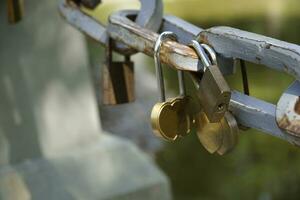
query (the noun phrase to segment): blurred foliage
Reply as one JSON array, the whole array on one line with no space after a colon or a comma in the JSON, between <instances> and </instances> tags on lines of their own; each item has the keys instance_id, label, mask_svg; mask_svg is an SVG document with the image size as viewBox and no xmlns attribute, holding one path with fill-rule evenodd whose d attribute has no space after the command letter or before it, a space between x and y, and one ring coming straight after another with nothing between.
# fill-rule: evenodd
<instances>
[{"instance_id":1,"label":"blurred foliage","mask_svg":"<svg viewBox=\"0 0 300 200\"><path fill-rule=\"evenodd\" d=\"M232 153L223 157L211 155L201 146L195 133L174 143L166 143L164 148L157 155L157 162L161 168L169 177L172 185L172 189L175 199L242 199L246 200L258 199L262 200L275 199L300 199L300 150L288 143L254 130L241 131L239 144ZM193 23L203 28L220 25L224 25L266 35L297 44L300 44L300 2L296 0L254 0L250 1L230 0L164 0L165 13L175 15ZM273 71L263 66L247 63L251 95L275 104L278 100L281 94L294 79L289 76L279 72ZM138 0L128 0L121 3L120 0L103 1L103 5L99 6L95 14L103 23L111 11L126 8L138 8ZM242 91L242 83L240 70L238 67L236 74L227 77L230 86L237 90ZM172 69L165 68L167 81L176 87L176 73ZM192 83L188 79L188 86L190 93L194 93Z\"/></svg>"}]
</instances>

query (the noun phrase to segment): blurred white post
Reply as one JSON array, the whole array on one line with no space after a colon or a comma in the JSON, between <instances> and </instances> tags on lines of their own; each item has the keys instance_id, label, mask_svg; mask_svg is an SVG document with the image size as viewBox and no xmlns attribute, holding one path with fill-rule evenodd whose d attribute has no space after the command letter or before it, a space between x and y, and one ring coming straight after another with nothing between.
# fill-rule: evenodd
<instances>
[{"instance_id":1,"label":"blurred white post","mask_svg":"<svg viewBox=\"0 0 300 200\"><path fill-rule=\"evenodd\" d=\"M26 0L25 5L25 19L15 26L8 26L6 18L6 6L4 2L0 5L0 164L0 199L53 199L57 200L64 199L170 199L169 185L167 179L151 160L130 142L102 133L98 118L96 103L89 74L84 36L65 23L58 14L56 1Z\"/></svg>"}]
</instances>

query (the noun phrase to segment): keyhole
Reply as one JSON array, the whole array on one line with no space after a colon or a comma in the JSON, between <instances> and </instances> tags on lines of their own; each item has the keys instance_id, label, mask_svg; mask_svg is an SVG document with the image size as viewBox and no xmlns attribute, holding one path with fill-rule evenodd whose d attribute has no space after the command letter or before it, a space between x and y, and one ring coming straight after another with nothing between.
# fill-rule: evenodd
<instances>
[{"instance_id":1,"label":"keyhole","mask_svg":"<svg viewBox=\"0 0 300 200\"><path fill-rule=\"evenodd\" d=\"M217 108L218 108L219 113L220 112L223 111L225 107L224 103L220 103Z\"/></svg>"}]
</instances>

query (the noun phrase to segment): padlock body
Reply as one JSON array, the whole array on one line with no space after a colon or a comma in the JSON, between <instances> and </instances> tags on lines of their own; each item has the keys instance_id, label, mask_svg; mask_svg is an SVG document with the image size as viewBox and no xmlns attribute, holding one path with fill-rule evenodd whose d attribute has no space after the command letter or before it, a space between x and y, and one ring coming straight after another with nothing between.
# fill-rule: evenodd
<instances>
[{"instance_id":1,"label":"padlock body","mask_svg":"<svg viewBox=\"0 0 300 200\"><path fill-rule=\"evenodd\" d=\"M198 94L200 103L207 117L211 123L219 122L224 116L226 111L227 111L231 96L231 91L218 66L214 65L207 67L204 73L200 82Z\"/></svg>"},{"instance_id":2,"label":"padlock body","mask_svg":"<svg viewBox=\"0 0 300 200\"><path fill-rule=\"evenodd\" d=\"M190 103L191 99L189 96L180 96L175 98L169 99L167 101L155 104L152 110L151 115L151 121L152 129L155 135L159 137L169 141L175 141L178 137L182 137L190 133L191 129L193 125L193 119L189 114L187 109Z\"/></svg>"},{"instance_id":3,"label":"padlock body","mask_svg":"<svg viewBox=\"0 0 300 200\"><path fill-rule=\"evenodd\" d=\"M177 110L175 107L177 105L173 106L172 106L170 102L164 102L160 103L156 103L153 108L151 114L151 121L152 129L154 133L157 137L159 137L168 141L173 141L177 139L178 135L177 129L178 123L178 119Z\"/></svg>"},{"instance_id":4,"label":"padlock body","mask_svg":"<svg viewBox=\"0 0 300 200\"><path fill-rule=\"evenodd\" d=\"M203 146L208 152L213 153L218 153L219 155L223 155L231 151L236 145L238 141L238 137L239 131L237 123L233 115L227 111L224 116L219 122L215 123L211 123L204 112L200 112L197 116L197 134L200 141Z\"/></svg>"},{"instance_id":5,"label":"padlock body","mask_svg":"<svg viewBox=\"0 0 300 200\"><path fill-rule=\"evenodd\" d=\"M223 155L231 151L237 145L239 136L239 130L238 125L234 117L230 112L226 112L223 119L221 121L224 133L222 145L217 151L219 155Z\"/></svg>"},{"instance_id":6,"label":"padlock body","mask_svg":"<svg viewBox=\"0 0 300 200\"><path fill-rule=\"evenodd\" d=\"M22 19L24 10L24 5L23 0L7 0L7 4L8 18L9 23L14 24L18 22Z\"/></svg>"},{"instance_id":7,"label":"padlock body","mask_svg":"<svg viewBox=\"0 0 300 200\"><path fill-rule=\"evenodd\" d=\"M221 123L210 123L205 112L200 112L197 116L197 134L200 141L203 146L207 151L211 153L215 153L222 145L223 136L223 132Z\"/></svg>"},{"instance_id":8,"label":"padlock body","mask_svg":"<svg viewBox=\"0 0 300 200\"><path fill-rule=\"evenodd\" d=\"M105 105L114 105L127 103L131 102L135 100L134 75L134 63L130 61L125 61L123 62L112 62L108 63L108 62L104 63L102 73L102 103Z\"/></svg>"}]
</instances>

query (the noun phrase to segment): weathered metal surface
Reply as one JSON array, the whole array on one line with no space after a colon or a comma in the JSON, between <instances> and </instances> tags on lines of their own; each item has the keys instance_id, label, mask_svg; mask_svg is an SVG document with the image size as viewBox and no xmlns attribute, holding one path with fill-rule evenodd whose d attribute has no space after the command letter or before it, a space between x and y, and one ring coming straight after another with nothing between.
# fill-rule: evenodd
<instances>
[{"instance_id":1,"label":"weathered metal surface","mask_svg":"<svg viewBox=\"0 0 300 200\"><path fill-rule=\"evenodd\" d=\"M153 56L153 52L154 44L158 37L158 34L143 28L139 26L135 23L124 17L123 11L119 11L114 13L110 16L109 23L107 30L112 38L116 40L124 43L133 48L150 56ZM203 69L203 66L195 52L191 47L177 42L169 41L162 45L161 56L161 60L165 63L172 67L180 70L193 71L198 71ZM174 33L177 33L178 39L183 41L187 39L182 39L185 37L185 33L190 32L190 37L197 36L193 34L197 31L191 24L190 26L184 21L185 26L180 29L178 24L175 23L174 18L171 18L171 21L165 21L169 19L164 19L163 24L167 24L171 31L175 30ZM220 63L222 73L227 74L233 74L233 60L231 59L218 58L218 62Z\"/></svg>"},{"instance_id":2,"label":"weathered metal surface","mask_svg":"<svg viewBox=\"0 0 300 200\"><path fill-rule=\"evenodd\" d=\"M162 32L165 31L171 31L177 35L178 39L179 42L187 45L190 44L191 40L196 38L195 37L204 29L198 27L179 18L175 16L170 15L166 15L165 17L164 15L162 26L160 31Z\"/></svg>"},{"instance_id":3,"label":"weathered metal surface","mask_svg":"<svg viewBox=\"0 0 300 200\"><path fill-rule=\"evenodd\" d=\"M63 2L59 4L59 9L61 16L73 26L75 27L86 35L98 42L102 44L106 44L107 42L107 35L105 26L103 25L95 19L90 16L87 15L82 12L76 7L71 6L70 4L65 4L67 3Z\"/></svg>"},{"instance_id":4,"label":"weathered metal surface","mask_svg":"<svg viewBox=\"0 0 300 200\"><path fill-rule=\"evenodd\" d=\"M109 19L109 24L107 30L112 38L115 40L120 41L139 51L144 53L152 57L154 53L154 46L156 41L158 37L158 34L143 28L139 26L135 23L126 18L122 17L119 12L118 12L111 15ZM160 55L162 62L167 64L174 68L183 70L192 71L198 71L198 58L194 50L190 47L179 43L174 41L167 41L162 44Z\"/></svg>"},{"instance_id":5,"label":"weathered metal surface","mask_svg":"<svg viewBox=\"0 0 300 200\"><path fill-rule=\"evenodd\" d=\"M287 141L300 147L300 137L295 137L292 135L288 134L283 130L278 127L276 120L276 106L272 104L255 98L250 96L245 95L236 91L233 91L229 109L234 115L239 123L244 126L253 128L269 134L270 135L274 136Z\"/></svg>"},{"instance_id":6,"label":"weathered metal surface","mask_svg":"<svg viewBox=\"0 0 300 200\"><path fill-rule=\"evenodd\" d=\"M300 83L299 81L295 81L283 94L278 102L276 112L276 119L279 127L285 130L290 134L297 137L300 137Z\"/></svg>"},{"instance_id":7,"label":"weathered metal surface","mask_svg":"<svg viewBox=\"0 0 300 200\"><path fill-rule=\"evenodd\" d=\"M64 4L60 4L59 8L62 15L70 24L78 29L86 35L103 45L106 45L107 33L105 27L97 21L90 16L86 14L81 12L78 8L74 7ZM165 16L163 22L161 31L169 30L175 33L178 37L179 41L185 44L189 44L189 39L195 38L196 36L202 29L198 28L191 24L177 18L173 16ZM189 58L188 54L185 54L186 59L182 61L182 55L176 56L177 51L173 53L175 53L173 60L175 62L181 62L177 64L176 63L175 68L177 65L181 66L183 62L183 66L179 68L180 69L189 70L189 68L185 68L184 66L189 66L193 69L198 68L198 64L197 58L194 52L194 58ZM231 74L234 72L233 61L231 58L225 58L221 56L218 56L217 59L220 66L221 70L224 75ZM125 18L125 16L136 16L139 11L128 10L116 13L121 19L125 19L126 23L130 23L134 25L133 27L140 29L141 27L138 26L130 20ZM132 41L135 41L133 36L129 38L131 38L131 42L125 40L125 44L127 43L132 46ZM114 49L119 52L124 53L124 49ZM143 34L140 35L140 41L147 40L143 38ZM134 44L132 47L138 50ZM152 48L150 43L148 48ZM154 46L154 38L152 42ZM150 52L149 56L153 56ZM120 37L124 37L121 34ZM135 43L139 43L137 40ZM145 29L146 33L148 31ZM199 66L201 66L200 62Z\"/></svg>"},{"instance_id":8,"label":"weathered metal surface","mask_svg":"<svg viewBox=\"0 0 300 200\"><path fill-rule=\"evenodd\" d=\"M162 28L161 26L160 32L169 31L171 31L176 34L179 42L186 45L190 45L192 39L195 39L200 32L204 30L203 29L194 25L175 16L169 15L167 15L163 17ZM221 71L224 75L229 75L234 73L235 72L234 63L232 58L226 58L222 56L218 55L217 58L217 63L219 63Z\"/></svg>"},{"instance_id":9,"label":"weathered metal surface","mask_svg":"<svg viewBox=\"0 0 300 200\"><path fill-rule=\"evenodd\" d=\"M244 31L228 27L214 27L207 30L201 32L200 37L202 41L214 47L215 51L225 57L237 58L259 64L262 64L274 69L286 72L294 77L299 80L300 78L300 46L275 39L257 34Z\"/></svg>"},{"instance_id":10,"label":"weathered metal surface","mask_svg":"<svg viewBox=\"0 0 300 200\"><path fill-rule=\"evenodd\" d=\"M124 12L122 13L124 17L130 16L128 15L134 16L135 20L135 24L136 23L142 27L155 32L158 31L159 28L161 24L163 15L163 7L162 0L140 0L141 4L141 8L138 12L137 15L132 15L132 11L127 12L129 13ZM122 43L116 43L116 48L124 54L129 55L136 53L137 53L137 51L127 46Z\"/></svg>"},{"instance_id":11,"label":"weathered metal surface","mask_svg":"<svg viewBox=\"0 0 300 200\"><path fill-rule=\"evenodd\" d=\"M163 16L163 5L162 0L140 0L141 4L141 7L135 20L136 23L143 27L153 31L156 31L160 28Z\"/></svg>"},{"instance_id":12,"label":"weathered metal surface","mask_svg":"<svg viewBox=\"0 0 300 200\"><path fill-rule=\"evenodd\" d=\"M107 38L107 34L105 26L100 23L91 17L83 13L77 6L62 0L59 6L59 10L62 16L71 24L76 27L81 31L95 39L103 44L106 44ZM146 28L152 31L157 31L159 28L162 21L163 9L163 5L161 0L140 0L141 4L141 10L135 12L133 11L124 11L122 14L123 17L132 16L135 18L135 22L141 26ZM115 43L116 48L124 54L130 55L136 53L135 49L130 48L122 43Z\"/></svg>"}]
</instances>

